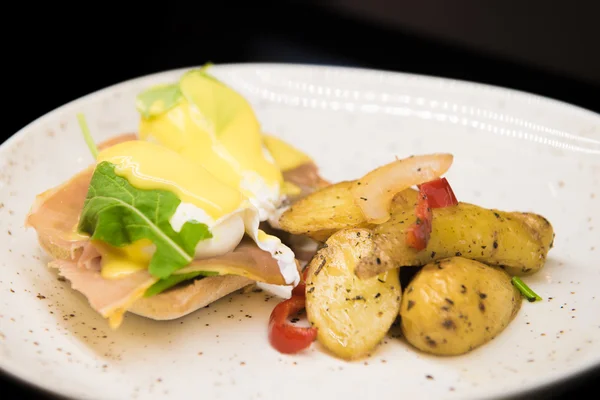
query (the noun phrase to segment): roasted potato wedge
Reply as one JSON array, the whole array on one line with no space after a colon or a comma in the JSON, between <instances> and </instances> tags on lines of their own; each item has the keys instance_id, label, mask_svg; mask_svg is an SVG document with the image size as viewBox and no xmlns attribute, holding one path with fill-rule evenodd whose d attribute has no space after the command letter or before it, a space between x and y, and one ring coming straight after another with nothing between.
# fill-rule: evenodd
<instances>
[{"instance_id":1,"label":"roasted potato wedge","mask_svg":"<svg viewBox=\"0 0 600 400\"><path fill-rule=\"evenodd\" d=\"M335 355L343 359L351 360L365 356L374 349L386 334L398 315L401 298L401 291L398 270L391 270L369 279L361 280L354 274L354 267L359 259L371 253L372 243L368 229L345 229L337 232L328 239L324 247L320 249L310 263L306 281L306 308L308 320L318 329L318 341Z\"/></svg>"},{"instance_id":2,"label":"roasted potato wedge","mask_svg":"<svg viewBox=\"0 0 600 400\"><path fill-rule=\"evenodd\" d=\"M279 220L280 228L293 234L302 234L319 241L324 241L336 231L350 227L359 227L365 222L360 208L356 206L350 193L351 181L344 181L321 189L296 202L283 214Z\"/></svg>"},{"instance_id":3,"label":"roasted potato wedge","mask_svg":"<svg viewBox=\"0 0 600 400\"><path fill-rule=\"evenodd\" d=\"M356 269L357 276L367 278L401 266L420 266L436 260L454 256L460 256L503 268L511 275L523 276L535 273L543 267L549 250L552 246L554 238L553 226L543 217L532 213L506 212L484 208L466 203L460 203L455 206L433 209L432 234L425 250L417 251L406 244L406 232L416 219L414 209L408 209L395 212L389 221L372 228L375 249L370 256L362 258Z\"/></svg>"},{"instance_id":4,"label":"roasted potato wedge","mask_svg":"<svg viewBox=\"0 0 600 400\"><path fill-rule=\"evenodd\" d=\"M422 268L404 291L400 313L402 332L408 342L422 351L433 354L447 356L464 354L488 342L500 333L512 320L522 305L522 295L511 283L511 277L503 270L461 257L452 257L431 263Z\"/></svg>"},{"instance_id":5,"label":"roasted potato wedge","mask_svg":"<svg viewBox=\"0 0 600 400\"><path fill-rule=\"evenodd\" d=\"M292 234L299 234L308 236L315 240L323 242L336 231L347 228L362 228L375 226L367 223L361 210L356 204L351 189L356 181L344 181L323 188L295 202L279 219L280 228ZM415 189L408 189L396 195L393 200L392 207L393 212L415 207L418 193Z\"/></svg>"}]
</instances>

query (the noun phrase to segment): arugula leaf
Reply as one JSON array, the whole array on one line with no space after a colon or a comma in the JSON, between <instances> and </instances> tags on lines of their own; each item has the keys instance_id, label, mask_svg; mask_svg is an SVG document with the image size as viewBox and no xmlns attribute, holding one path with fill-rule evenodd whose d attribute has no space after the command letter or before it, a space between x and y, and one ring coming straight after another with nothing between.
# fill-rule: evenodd
<instances>
[{"instance_id":1,"label":"arugula leaf","mask_svg":"<svg viewBox=\"0 0 600 400\"><path fill-rule=\"evenodd\" d=\"M100 240L117 247L121 247L141 239L150 239L157 248L149 264L149 271L153 276L163 279L168 277L175 271L189 264L193 259L197 242L213 237L206 224L193 221L186 222L179 233L173 230L169 221L181 201L173 192L161 190L141 190L134 187L125 179L115 174L115 164L104 161L98 164L93 174L79 223L78 230L91 236L91 240Z\"/></svg>"},{"instance_id":2,"label":"arugula leaf","mask_svg":"<svg viewBox=\"0 0 600 400\"><path fill-rule=\"evenodd\" d=\"M160 293L182 282L187 280L191 280L199 276L213 276L220 275L216 272L210 272L197 271L181 274L174 274L167 278L158 281L148 288L144 294L144 297L151 297Z\"/></svg>"},{"instance_id":3,"label":"arugula leaf","mask_svg":"<svg viewBox=\"0 0 600 400\"><path fill-rule=\"evenodd\" d=\"M158 85L150 88L139 94L136 98L136 108L146 119L163 113L176 106L183 98L182 93L178 84L167 84L165 85Z\"/></svg>"}]
</instances>

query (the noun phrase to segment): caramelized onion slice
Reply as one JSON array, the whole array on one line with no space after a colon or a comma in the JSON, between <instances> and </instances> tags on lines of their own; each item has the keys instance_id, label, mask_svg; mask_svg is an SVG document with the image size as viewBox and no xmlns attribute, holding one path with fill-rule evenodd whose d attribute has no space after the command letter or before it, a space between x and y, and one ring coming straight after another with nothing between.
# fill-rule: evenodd
<instances>
[{"instance_id":1,"label":"caramelized onion slice","mask_svg":"<svg viewBox=\"0 0 600 400\"><path fill-rule=\"evenodd\" d=\"M368 222L376 224L382 223L388 220L390 216L390 207L393 197L398 193L415 185L421 184L438 178L449 169L453 161L453 155L444 153L425 155L413 156L395 161L380 167L370 172L356 182L351 189L355 202L360 208Z\"/></svg>"}]
</instances>

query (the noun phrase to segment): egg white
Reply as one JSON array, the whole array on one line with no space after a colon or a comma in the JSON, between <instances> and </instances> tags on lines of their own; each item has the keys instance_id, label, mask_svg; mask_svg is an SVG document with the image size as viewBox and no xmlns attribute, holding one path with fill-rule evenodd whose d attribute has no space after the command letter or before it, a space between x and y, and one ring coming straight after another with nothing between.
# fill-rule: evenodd
<instances>
[{"instance_id":1,"label":"egg white","mask_svg":"<svg viewBox=\"0 0 600 400\"><path fill-rule=\"evenodd\" d=\"M251 203L258 211L260 221L264 221L277 212L277 209L281 202L280 189L280 185L277 183L272 185L268 185L262 176L261 176L254 171L243 171L240 183L240 188L249 194L248 199Z\"/></svg>"},{"instance_id":2,"label":"egg white","mask_svg":"<svg viewBox=\"0 0 600 400\"><path fill-rule=\"evenodd\" d=\"M192 204L181 202L170 221L172 228L178 233L187 221L194 221L206 224L214 237L199 242L195 250L195 259L202 259L219 256L234 250L246 233L252 239L259 248L270 253L277 262L282 276L287 285L297 285L300 279L295 260L295 256L291 249L284 244L275 236L264 234L259 234L260 212L251 202L246 202L243 207L215 221L198 207ZM259 284L266 290L282 297L289 297L289 290L274 285Z\"/></svg>"}]
</instances>

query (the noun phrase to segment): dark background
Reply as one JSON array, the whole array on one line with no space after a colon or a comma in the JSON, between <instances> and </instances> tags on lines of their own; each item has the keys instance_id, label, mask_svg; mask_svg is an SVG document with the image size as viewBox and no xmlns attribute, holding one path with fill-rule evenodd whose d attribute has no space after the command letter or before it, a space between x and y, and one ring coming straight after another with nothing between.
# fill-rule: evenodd
<instances>
[{"instance_id":1,"label":"dark background","mask_svg":"<svg viewBox=\"0 0 600 400\"><path fill-rule=\"evenodd\" d=\"M137 76L169 69L199 65L209 61L216 63L251 62L286 62L354 66L449 77L514 88L554 98L600 113L600 25L597 21L600 10L599 1L557 2L534 0L524 1L500 0L387 0L271 1L257 0L177 3L74 3L70 7L54 4L34 6L23 2L3 12L1 28L3 33L2 68L8 78L4 83L5 113L0 142L36 118L67 102L93 91ZM562 382L538 394L539 398L596 397L600 390L598 369L574 381ZM0 394L15 390L13 398L37 393L0 375Z\"/></svg>"}]
</instances>

